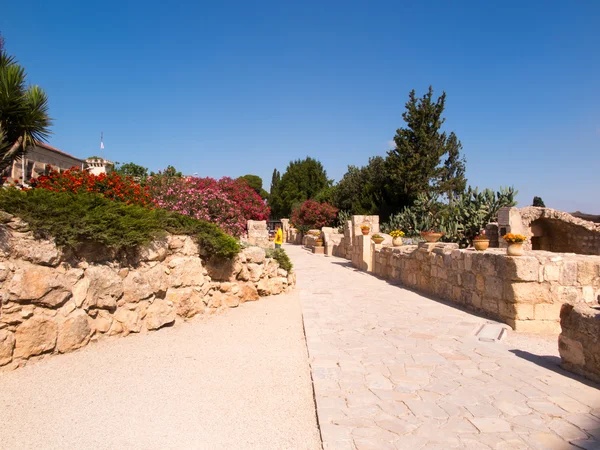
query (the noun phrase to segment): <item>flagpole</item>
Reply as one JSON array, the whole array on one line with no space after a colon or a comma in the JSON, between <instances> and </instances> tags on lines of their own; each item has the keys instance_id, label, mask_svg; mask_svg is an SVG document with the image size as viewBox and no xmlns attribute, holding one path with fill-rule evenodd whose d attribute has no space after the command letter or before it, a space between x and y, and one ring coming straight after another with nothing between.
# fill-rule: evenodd
<instances>
[{"instance_id":1,"label":"flagpole","mask_svg":"<svg viewBox=\"0 0 600 450\"><path fill-rule=\"evenodd\" d=\"M101 132L101 136L100 149L100 158L103 159L102 152L103 148L104 150L103 141L103 132Z\"/></svg>"}]
</instances>

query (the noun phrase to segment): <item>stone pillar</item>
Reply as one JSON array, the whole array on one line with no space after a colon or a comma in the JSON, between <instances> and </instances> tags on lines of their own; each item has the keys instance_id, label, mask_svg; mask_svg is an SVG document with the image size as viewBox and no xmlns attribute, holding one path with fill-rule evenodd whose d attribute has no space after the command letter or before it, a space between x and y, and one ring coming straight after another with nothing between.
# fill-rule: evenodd
<instances>
[{"instance_id":1,"label":"stone pillar","mask_svg":"<svg viewBox=\"0 0 600 450\"><path fill-rule=\"evenodd\" d=\"M249 220L247 225L248 229L248 241L250 245L254 245L266 248L269 247L269 233L267 227L266 221L255 221Z\"/></svg>"},{"instance_id":2,"label":"stone pillar","mask_svg":"<svg viewBox=\"0 0 600 450\"><path fill-rule=\"evenodd\" d=\"M282 226L283 242L288 242L290 228L289 225L289 219L281 219Z\"/></svg>"},{"instance_id":3,"label":"stone pillar","mask_svg":"<svg viewBox=\"0 0 600 450\"><path fill-rule=\"evenodd\" d=\"M356 215L352 217L352 225L351 232L353 236L362 235L361 228L360 230L361 225L367 224L371 227L370 234L375 234L380 232L379 221L379 216L368 216ZM354 242L351 243L354 245Z\"/></svg>"},{"instance_id":4,"label":"stone pillar","mask_svg":"<svg viewBox=\"0 0 600 450\"><path fill-rule=\"evenodd\" d=\"M512 207L502 207L498 212L498 224L499 244L500 248L505 248L509 245L501 238L506 234L510 233L527 235L530 234L523 224L520 212L519 212L518 208ZM531 241L529 238L524 245L524 250L531 250Z\"/></svg>"},{"instance_id":5,"label":"stone pillar","mask_svg":"<svg viewBox=\"0 0 600 450\"><path fill-rule=\"evenodd\" d=\"M362 234L355 236L353 247L352 262L353 266L363 271L372 272L373 268L373 260L371 243L370 236L366 236Z\"/></svg>"}]
</instances>

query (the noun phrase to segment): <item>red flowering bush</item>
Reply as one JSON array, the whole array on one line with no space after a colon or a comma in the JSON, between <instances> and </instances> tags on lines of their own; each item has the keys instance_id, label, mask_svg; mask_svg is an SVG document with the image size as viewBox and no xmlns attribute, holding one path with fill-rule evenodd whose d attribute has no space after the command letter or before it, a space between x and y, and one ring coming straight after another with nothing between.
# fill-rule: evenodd
<instances>
[{"instance_id":1,"label":"red flowering bush","mask_svg":"<svg viewBox=\"0 0 600 450\"><path fill-rule=\"evenodd\" d=\"M234 236L240 236L245 231L248 220L266 220L269 215L269 209L261 198L248 184L245 180L234 180L227 178L216 180L212 178L176 177L160 174L148 179L147 184L153 197L159 207L172 211L187 215L216 224L228 233Z\"/></svg>"},{"instance_id":2,"label":"red flowering bush","mask_svg":"<svg viewBox=\"0 0 600 450\"><path fill-rule=\"evenodd\" d=\"M313 200L307 200L299 207L292 212L292 221L295 226L302 231L305 232L309 229L319 229L325 226L330 226L334 224L337 215L338 209L326 202L320 203Z\"/></svg>"},{"instance_id":3,"label":"red flowering bush","mask_svg":"<svg viewBox=\"0 0 600 450\"><path fill-rule=\"evenodd\" d=\"M154 206L155 203L149 193L147 188L141 186L130 177L123 177L114 172L107 174L95 175L76 167L74 167L61 173L51 168L48 174L30 180L30 186L35 189L44 189L56 192L91 193L98 193L109 199L123 202L127 204L134 204L142 206Z\"/></svg>"}]
</instances>

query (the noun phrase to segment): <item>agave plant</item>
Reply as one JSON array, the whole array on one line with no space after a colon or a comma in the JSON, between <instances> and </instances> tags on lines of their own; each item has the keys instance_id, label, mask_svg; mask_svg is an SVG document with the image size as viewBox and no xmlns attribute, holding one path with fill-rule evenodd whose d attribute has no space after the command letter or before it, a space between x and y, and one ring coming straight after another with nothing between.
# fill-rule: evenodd
<instances>
[{"instance_id":1,"label":"agave plant","mask_svg":"<svg viewBox=\"0 0 600 450\"><path fill-rule=\"evenodd\" d=\"M36 141L47 141L52 120L48 114L48 99L46 93L38 86L27 86L25 69L17 63L15 59L0 48L0 128L1 132L0 141L0 172L9 166L15 159L19 159L23 154L28 146L34 145Z\"/></svg>"}]
</instances>

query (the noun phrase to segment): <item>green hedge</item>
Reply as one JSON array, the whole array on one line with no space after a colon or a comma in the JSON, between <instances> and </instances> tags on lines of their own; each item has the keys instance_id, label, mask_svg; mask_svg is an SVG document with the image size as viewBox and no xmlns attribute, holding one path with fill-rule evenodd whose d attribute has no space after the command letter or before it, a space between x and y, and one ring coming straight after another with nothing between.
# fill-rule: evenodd
<instances>
[{"instance_id":1,"label":"green hedge","mask_svg":"<svg viewBox=\"0 0 600 450\"><path fill-rule=\"evenodd\" d=\"M216 225L190 217L160 209L150 209L107 199L98 194L78 194L37 189L22 191L12 188L0 189L0 209L21 218L29 224L33 232L39 237L53 237L57 245L75 247L83 242L96 242L117 249L127 249L146 244L166 233L191 235L195 237L202 248L210 255L231 258L239 252L240 248L236 239L226 234Z\"/></svg>"},{"instance_id":2,"label":"green hedge","mask_svg":"<svg viewBox=\"0 0 600 450\"><path fill-rule=\"evenodd\" d=\"M290 272L293 267L288 255L283 248L279 248L275 249L267 249L266 254L267 257L275 259L279 264L280 267L288 272Z\"/></svg>"}]
</instances>

